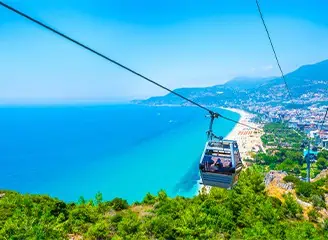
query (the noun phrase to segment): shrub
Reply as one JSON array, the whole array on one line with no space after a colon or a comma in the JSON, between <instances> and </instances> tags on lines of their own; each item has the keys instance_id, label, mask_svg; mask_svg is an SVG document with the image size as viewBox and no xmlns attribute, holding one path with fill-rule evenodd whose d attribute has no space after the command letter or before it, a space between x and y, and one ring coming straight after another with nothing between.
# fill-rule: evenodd
<instances>
[{"instance_id":1,"label":"shrub","mask_svg":"<svg viewBox=\"0 0 328 240\"><path fill-rule=\"evenodd\" d=\"M98 222L95 224L91 225L91 226L88 230L87 234L88 239L93 239L97 240L100 239L102 240L111 239L110 236L110 234L109 223L103 220L103 221Z\"/></svg>"},{"instance_id":2,"label":"shrub","mask_svg":"<svg viewBox=\"0 0 328 240\"><path fill-rule=\"evenodd\" d=\"M298 219L302 217L302 209L301 207L296 201L290 193L286 195L284 195L285 201L285 203L283 204L284 210L284 214L285 212L286 217L291 218L298 218Z\"/></svg>"},{"instance_id":3,"label":"shrub","mask_svg":"<svg viewBox=\"0 0 328 240\"><path fill-rule=\"evenodd\" d=\"M292 175L289 175L285 176L283 180L286 182L291 182L295 184L299 183L300 182L299 178L295 177L297 176Z\"/></svg>"},{"instance_id":4,"label":"shrub","mask_svg":"<svg viewBox=\"0 0 328 240\"><path fill-rule=\"evenodd\" d=\"M111 220L111 222L115 223L119 223L123 218L124 217L120 214L114 214L116 215L112 216L110 220Z\"/></svg>"},{"instance_id":5,"label":"shrub","mask_svg":"<svg viewBox=\"0 0 328 240\"><path fill-rule=\"evenodd\" d=\"M328 231L328 219L325 219L322 224L322 227L324 231Z\"/></svg>"},{"instance_id":6,"label":"shrub","mask_svg":"<svg viewBox=\"0 0 328 240\"><path fill-rule=\"evenodd\" d=\"M297 194L306 198L309 198L311 196L313 189L312 185L310 184L312 183L304 182L299 182L299 184L297 184L296 188L296 192Z\"/></svg>"},{"instance_id":7,"label":"shrub","mask_svg":"<svg viewBox=\"0 0 328 240\"><path fill-rule=\"evenodd\" d=\"M311 209L313 210L309 211L308 216L310 221L314 222L318 222L318 219L320 215L319 214L315 209Z\"/></svg>"},{"instance_id":8,"label":"shrub","mask_svg":"<svg viewBox=\"0 0 328 240\"><path fill-rule=\"evenodd\" d=\"M129 238L129 235L136 235L139 230L141 223L138 219L138 218L134 213L130 212L118 223L118 233L125 239Z\"/></svg>"},{"instance_id":9,"label":"shrub","mask_svg":"<svg viewBox=\"0 0 328 240\"><path fill-rule=\"evenodd\" d=\"M165 191L163 190L162 190L158 192L158 197L160 201L164 201L167 200L168 197Z\"/></svg>"},{"instance_id":10,"label":"shrub","mask_svg":"<svg viewBox=\"0 0 328 240\"><path fill-rule=\"evenodd\" d=\"M111 202L111 204L114 210L119 211L125 209L127 209L129 206L128 202L124 199L120 198L114 198Z\"/></svg>"},{"instance_id":11,"label":"shrub","mask_svg":"<svg viewBox=\"0 0 328 240\"><path fill-rule=\"evenodd\" d=\"M312 202L314 207L321 208L325 208L326 206L324 199L321 196L317 195L313 195L311 198Z\"/></svg>"},{"instance_id":12,"label":"shrub","mask_svg":"<svg viewBox=\"0 0 328 240\"><path fill-rule=\"evenodd\" d=\"M102 203L103 199L102 193L100 192L99 192L95 195L95 199L96 205L100 205Z\"/></svg>"},{"instance_id":13,"label":"shrub","mask_svg":"<svg viewBox=\"0 0 328 240\"><path fill-rule=\"evenodd\" d=\"M147 193L142 202L142 203L147 204L154 204L156 201L156 196L153 195L149 193Z\"/></svg>"}]
</instances>

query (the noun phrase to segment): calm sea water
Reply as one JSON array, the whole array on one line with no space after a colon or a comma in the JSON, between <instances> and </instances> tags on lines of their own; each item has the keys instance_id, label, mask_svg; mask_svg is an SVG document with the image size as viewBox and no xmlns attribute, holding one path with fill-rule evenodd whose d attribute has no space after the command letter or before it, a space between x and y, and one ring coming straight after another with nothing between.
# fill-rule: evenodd
<instances>
[{"instance_id":1,"label":"calm sea water","mask_svg":"<svg viewBox=\"0 0 328 240\"><path fill-rule=\"evenodd\" d=\"M191 107L154 107L135 105L92 105L80 106L56 105L58 106L22 106L0 107L0 189L8 189L22 192L47 194L68 201L76 201L81 195L88 199L93 198L98 191L102 192L104 199L108 200L117 197L125 198L130 202L142 200L147 192L155 194L162 188L171 196L181 195L186 196L192 196L197 192L198 168L198 163L206 138L205 132L208 127L209 119L205 118L205 112L197 108ZM232 129L235 124L224 120L217 120L215 126L217 135L226 136ZM236 113L225 110L219 111L232 118L238 120L240 116Z\"/></svg>"}]
</instances>

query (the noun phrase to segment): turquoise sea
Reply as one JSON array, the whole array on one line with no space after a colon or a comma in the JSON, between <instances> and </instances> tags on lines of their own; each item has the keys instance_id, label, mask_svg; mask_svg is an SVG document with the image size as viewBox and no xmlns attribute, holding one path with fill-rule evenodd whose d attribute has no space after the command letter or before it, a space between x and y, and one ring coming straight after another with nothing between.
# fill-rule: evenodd
<instances>
[{"instance_id":1,"label":"turquoise sea","mask_svg":"<svg viewBox=\"0 0 328 240\"><path fill-rule=\"evenodd\" d=\"M162 107L135 105L104 105L4 106L0 106L0 189L8 189L26 193L34 193L47 194L68 201L77 201L81 195L90 200L99 190L103 195L104 199L109 200L115 197L121 197L126 199L130 202L141 201L147 192L154 194L163 189L171 196L192 196L197 193L198 169L198 162L206 140L206 131L210 120L205 117L206 112L194 107ZM218 118L215 124L215 131L217 135L225 136L231 131L235 124ZM219 109L220 113L237 120L241 117L236 113Z\"/></svg>"}]
</instances>

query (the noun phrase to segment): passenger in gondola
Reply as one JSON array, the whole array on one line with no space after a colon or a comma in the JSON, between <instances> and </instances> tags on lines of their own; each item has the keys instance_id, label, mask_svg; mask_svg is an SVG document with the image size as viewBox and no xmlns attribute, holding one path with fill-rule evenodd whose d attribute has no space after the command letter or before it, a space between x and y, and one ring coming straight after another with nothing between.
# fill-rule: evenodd
<instances>
[{"instance_id":1,"label":"passenger in gondola","mask_svg":"<svg viewBox=\"0 0 328 240\"><path fill-rule=\"evenodd\" d=\"M219 169L222 169L223 168L223 164L220 158L218 158L215 164Z\"/></svg>"},{"instance_id":2,"label":"passenger in gondola","mask_svg":"<svg viewBox=\"0 0 328 240\"><path fill-rule=\"evenodd\" d=\"M224 168L228 168L232 166L231 160L229 159L224 159L223 162L223 166Z\"/></svg>"},{"instance_id":3,"label":"passenger in gondola","mask_svg":"<svg viewBox=\"0 0 328 240\"><path fill-rule=\"evenodd\" d=\"M233 171L232 164L231 160L225 159L223 159L222 162L222 169L221 167L220 171L223 172L229 173Z\"/></svg>"},{"instance_id":4,"label":"passenger in gondola","mask_svg":"<svg viewBox=\"0 0 328 240\"><path fill-rule=\"evenodd\" d=\"M212 161L212 156L210 155L205 155L202 162L199 167L202 170L208 171L212 168L211 167L214 163L213 159Z\"/></svg>"}]
</instances>

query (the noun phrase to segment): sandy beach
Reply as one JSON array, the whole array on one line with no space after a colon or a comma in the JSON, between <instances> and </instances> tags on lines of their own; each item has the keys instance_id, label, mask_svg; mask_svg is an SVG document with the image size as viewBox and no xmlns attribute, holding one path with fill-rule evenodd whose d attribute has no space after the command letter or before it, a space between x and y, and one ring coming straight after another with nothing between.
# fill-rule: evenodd
<instances>
[{"instance_id":1,"label":"sandy beach","mask_svg":"<svg viewBox=\"0 0 328 240\"><path fill-rule=\"evenodd\" d=\"M252 152L256 152L261 148L263 148L261 138L262 132L239 124L236 124L235 128L225 137L228 139L236 140L238 144L240 152L242 159L245 159L250 157L250 153ZM224 109L236 112L236 113L240 114L241 117L239 121L240 122L256 128L261 128L260 126L250 121L250 119L254 117L254 114L249 113L245 111L239 109L229 108L222 108Z\"/></svg>"}]
</instances>

